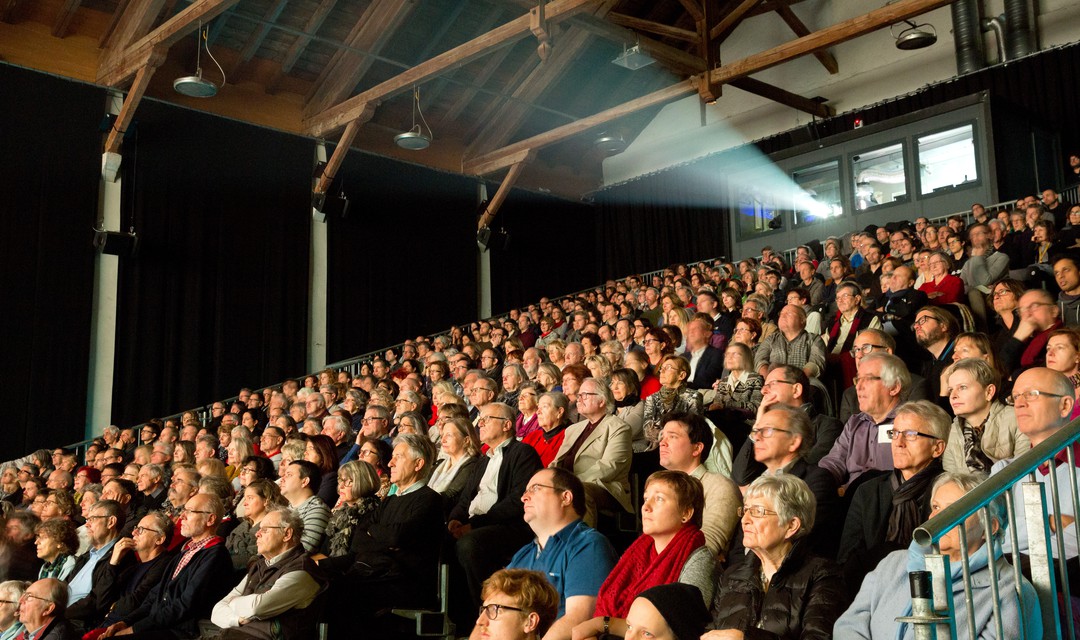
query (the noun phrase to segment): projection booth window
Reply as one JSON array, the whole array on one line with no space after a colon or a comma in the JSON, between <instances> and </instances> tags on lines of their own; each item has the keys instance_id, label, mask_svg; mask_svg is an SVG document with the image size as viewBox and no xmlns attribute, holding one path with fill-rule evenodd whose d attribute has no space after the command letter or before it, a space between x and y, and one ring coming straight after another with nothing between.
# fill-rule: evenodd
<instances>
[{"instance_id":1,"label":"projection booth window","mask_svg":"<svg viewBox=\"0 0 1080 640\"><path fill-rule=\"evenodd\" d=\"M796 187L796 192L793 205L795 224L799 225L813 223L818 221L841 216L843 212L841 189L840 164L839 160L833 160L792 172L792 179Z\"/></svg>"},{"instance_id":2,"label":"projection booth window","mask_svg":"<svg viewBox=\"0 0 1080 640\"><path fill-rule=\"evenodd\" d=\"M902 142L854 155L851 159L852 174L854 178L853 199L856 210L864 210L889 203L908 200L906 169Z\"/></svg>"},{"instance_id":3,"label":"projection booth window","mask_svg":"<svg viewBox=\"0 0 1080 640\"><path fill-rule=\"evenodd\" d=\"M978 181L978 173L974 141L974 128L971 123L960 127L922 136L917 139L920 183L920 195L926 195L959 187Z\"/></svg>"},{"instance_id":4,"label":"projection booth window","mask_svg":"<svg viewBox=\"0 0 1080 640\"><path fill-rule=\"evenodd\" d=\"M781 218L773 196L765 191L751 186L744 186L738 189L735 213L736 223L740 240L745 240L780 228Z\"/></svg>"}]
</instances>

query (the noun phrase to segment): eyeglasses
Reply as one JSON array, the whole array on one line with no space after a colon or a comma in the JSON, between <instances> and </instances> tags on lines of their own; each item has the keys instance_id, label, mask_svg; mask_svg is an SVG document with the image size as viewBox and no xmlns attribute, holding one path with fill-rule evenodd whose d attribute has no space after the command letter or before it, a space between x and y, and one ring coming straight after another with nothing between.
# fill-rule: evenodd
<instances>
[{"instance_id":1,"label":"eyeglasses","mask_svg":"<svg viewBox=\"0 0 1080 640\"><path fill-rule=\"evenodd\" d=\"M928 315L916 319L913 323L913 327L920 327L928 322L932 321L939 322L937 318Z\"/></svg>"},{"instance_id":2,"label":"eyeglasses","mask_svg":"<svg viewBox=\"0 0 1080 640\"><path fill-rule=\"evenodd\" d=\"M498 420L511 421L511 419L498 416L481 416L477 421L477 425L481 425L491 420Z\"/></svg>"},{"instance_id":3,"label":"eyeglasses","mask_svg":"<svg viewBox=\"0 0 1080 640\"><path fill-rule=\"evenodd\" d=\"M531 495L538 493L541 488L545 488L550 489L554 491L558 491L557 487L551 485L547 485L539 483L535 483L530 485L526 488L525 493Z\"/></svg>"},{"instance_id":4,"label":"eyeglasses","mask_svg":"<svg viewBox=\"0 0 1080 640\"><path fill-rule=\"evenodd\" d=\"M0 600L0 604L17 604L18 602L19 601L4 600Z\"/></svg>"},{"instance_id":5,"label":"eyeglasses","mask_svg":"<svg viewBox=\"0 0 1080 640\"><path fill-rule=\"evenodd\" d=\"M107 519L111 516L103 515L91 515L84 518L88 521L99 519Z\"/></svg>"},{"instance_id":6,"label":"eyeglasses","mask_svg":"<svg viewBox=\"0 0 1080 640\"><path fill-rule=\"evenodd\" d=\"M243 474L254 474L258 473L258 470L254 468L243 468L240 473Z\"/></svg>"},{"instance_id":7,"label":"eyeglasses","mask_svg":"<svg viewBox=\"0 0 1080 640\"><path fill-rule=\"evenodd\" d=\"M766 427L764 428L757 428L751 429L749 436L751 440L770 438L777 432L791 434L791 430L786 430L773 427Z\"/></svg>"},{"instance_id":8,"label":"eyeglasses","mask_svg":"<svg viewBox=\"0 0 1080 640\"><path fill-rule=\"evenodd\" d=\"M190 514L201 514L208 515L213 513L213 512L202 510L196 510L185 508L181 509L181 514L185 515Z\"/></svg>"},{"instance_id":9,"label":"eyeglasses","mask_svg":"<svg viewBox=\"0 0 1080 640\"><path fill-rule=\"evenodd\" d=\"M139 526L135 526L132 531L137 534L145 533L150 532L159 535L163 535L163 532L158 530L147 527Z\"/></svg>"},{"instance_id":10,"label":"eyeglasses","mask_svg":"<svg viewBox=\"0 0 1080 640\"><path fill-rule=\"evenodd\" d=\"M480 614L486 614L489 620L495 620L503 609L504 610L520 612L524 612L525 610L521 608L498 604L490 604L486 605L482 605L479 609Z\"/></svg>"},{"instance_id":11,"label":"eyeglasses","mask_svg":"<svg viewBox=\"0 0 1080 640\"><path fill-rule=\"evenodd\" d=\"M590 392L583 392L579 391L578 396L581 397L599 397L600 395L601 394Z\"/></svg>"},{"instance_id":12,"label":"eyeglasses","mask_svg":"<svg viewBox=\"0 0 1080 640\"><path fill-rule=\"evenodd\" d=\"M377 421L381 421L386 420L386 418L370 417L371 418L367 417L361 419L361 423L365 424Z\"/></svg>"},{"instance_id":13,"label":"eyeglasses","mask_svg":"<svg viewBox=\"0 0 1080 640\"><path fill-rule=\"evenodd\" d=\"M1042 396L1056 398L1065 397L1061 394L1056 394L1038 390L1030 390L1025 392L1015 393L1009 396L1005 400L1007 405L1014 406L1019 398L1023 398L1026 402L1030 402Z\"/></svg>"},{"instance_id":14,"label":"eyeglasses","mask_svg":"<svg viewBox=\"0 0 1080 640\"><path fill-rule=\"evenodd\" d=\"M935 436L919 432L915 430L902 430L890 429L886 431L886 433L890 439L895 440L902 436L904 440L911 442L916 440L919 436L935 440L940 439Z\"/></svg>"},{"instance_id":15,"label":"eyeglasses","mask_svg":"<svg viewBox=\"0 0 1080 640\"><path fill-rule=\"evenodd\" d=\"M850 349L850 353L852 357L858 357L860 353L863 355L867 355L873 352L874 349L885 349L885 345L867 344L860 346L855 346Z\"/></svg>"},{"instance_id":16,"label":"eyeglasses","mask_svg":"<svg viewBox=\"0 0 1080 640\"><path fill-rule=\"evenodd\" d=\"M751 506L747 507L739 507L737 510L737 514L739 518L743 518L747 514L756 519L762 518L768 515L779 515L776 511L769 510L761 506Z\"/></svg>"},{"instance_id":17,"label":"eyeglasses","mask_svg":"<svg viewBox=\"0 0 1080 640\"><path fill-rule=\"evenodd\" d=\"M775 380L764 383L761 388L765 390L772 388L773 386L781 384L794 385L795 383L790 381L782 380Z\"/></svg>"},{"instance_id":18,"label":"eyeglasses","mask_svg":"<svg viewBox=\"0 0 1080 640\"><path fill-rule=\"evenodd\" d=\"M1024 307L1020 307L1019 310L1022 313L1026 313L1034 311L1036 307L1043 306L1056 306L1052 303L1040 302L1036 302L1028 305Z\"/></svg>"},{"instance_id":19,"label":"eyeglasses","mask_svg":"<svg viewBox=\"0 0 1080 640\"><path fill-rule=\"evenodd\" d=\"M24 592L21 597L27 597L36 599L51 603L53 600L49 598L42 597L28 592Z\"/></svg>"},{"instance_id":20,"label":"eyeglasses","mask_svg":"<svg viewBox=\"0 0 1080 640\"><path fill-rule=\"evenodd\" d=\"M853 378L853 385L857 385L861 382L867 382L878 381L883 380L881 376L866 375L862 376L857 376Z\"/></svg>"}]
</instances>

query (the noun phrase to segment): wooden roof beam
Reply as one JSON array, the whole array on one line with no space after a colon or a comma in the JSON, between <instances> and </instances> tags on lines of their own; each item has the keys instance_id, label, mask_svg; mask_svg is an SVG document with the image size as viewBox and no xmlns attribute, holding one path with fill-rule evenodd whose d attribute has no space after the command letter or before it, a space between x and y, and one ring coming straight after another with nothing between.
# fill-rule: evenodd
<instances>
[{"instance_id":1,"label":"wooden roof beam","mask_svg":"<svg viewBox=\"0 0 1080 640\"><path fill-rule=\"evenodd\" d=\"M740 89L821 118L831 117L835 115L835 109L820 101L804 97L781 88L749 77L745 77L730 81L730 85Z\"/></svg>"},{"instance_id":2,"label":"wooden roof beam","mask_svg":"<svg viewBox=\"0 0 1080 640\"><path fill-rule=\"evenodd\" d=\"M315 35L319 30L330 13L337 4L338 0L322 0L308 19L303 28L304 35L298 36L286 53L282 61L281 66L267 84L267 91L271 93L275 92L283 77L289 73Z\"/></svg>"},{"instance_id":3,"label":"wooden roof beam","mask_svg":"<svg viewBox=\"0 0 1080 640\"><path fill-rule=\"evenodd\" d=\"M164 4L164 0L123 0L115 15L119 18L107 41L102 45L106 50L106 58L114 56L143 36L150 32L160 15Z\"/></svg>"},{"instance_id":4,"label":"wooden roof beam","mask_svg":"<svg viewBox=\"0 0 1080 640\"><path fill-rule=\"evenodd\" d=\"M697 0L679 0L679 2L684 8L694 22L700 21L704 15L702 7Z\"/></svg>"},{"instance_id":5,"label":"wooden roof beam","mask_svg":"<svg viewBox=\"0 0 1080 640\"><path fill-rule=\"evenodd\" d=\"M0 21L7 23L10 23L14 20L16 11L23 0L0 0Z\"/></svg>"},{"instance_id":6,"label":"wooden roof beam","mask_svg":"<svg viewBox=\"0 0 1080 640\"><path fill-rule=\"evenodd\" d=\"M607 15L607 20L617 25L634 30L694 43L700 39L696 32L620 13L612 12Z\"/></svg>"},{"instance_id":7,"label":"wooden roof beam","mask_svg":"<svg viewBox=\"0 0 1080 640\"><path fill-rule=\"evenodd\" d=\"M361 126L371 119L377 105L371 104L364 107L359 117L348 123L334 151L323 170L314 191L313 203L323 201L326 194L330 187L337 172L351 148L352 143L357 135Z\"/></svg>"},{"instance_id":8,"label":"wooden roof beam","mask_svg":"<svg viewBox=\"0 0 1080 640\"><path fill-rule=\"evenodd\" d=\"M527 150L515 156L507 174L494 195L488 203L478 221L478 230L489 226L509 194L527 164L536 156L532 150Z\"/></svg>"},{"instance_id":9,"label":"wooden roof beam","mask_svg":"<svg viewBox=\"0 0 1080 640\"><path fill-rule=\"evenodd\" d=\"M110 17L109 23L99 38L98 44L99 48L107 48L119 23L124 15L131 0L119 0L117 7Z\"/></svg>"},{"instance_id":10,"label":"wooden roof beam","mask_svg":"<svg viewBox=\"0 0 1080 640\"><path fill-rule=\"evenodd\" d=\"M776 11L785 22L797 36L802 37L806 36L810 34L810 30L787 5L782 5L777 7ZM838 73L838 64L834 56L826 50L814 52L814 55L829 73L829 74L834 75Z\"/></svg>"},{"instance_id":11,"label":"wooden roof beam","mask_svg":"<svg viewBox=\"0 0 1080 640\"><path fill-rule=\"evenodd\" d=\"M234 82L244 64L252 59L269 33L272 25L277 21L289 0L275 0L267 9L262 18L262 22L256 24L253 31L241 49L240 53L227 76L234 78Z\"/></svg>"},{"instance_id":12,"label":"wooden roof beam","mask_svg":"<svg viewBox=\"0 0 1080 640\"><path fill-rule=\"evenodd\" d=\"M346 124L359 116L365 105L387 99L431 78L464 65L498 48L509 45L531 35L531 15L525 14L481 36L432 58L339 104L304 120L304 131L310 135L321 136ZM556 23L586 9L591 4L596 4L598 0L556 0L546 5L545 11L548 23Z\"/></svg>"},{"instance_id":13,"label":"wooden roof beam","mask_svg":"<svg viewBox=\"0 0 1080 640\"><path fill-rule=\"evenodd\" d=\"M348 48L339 50L321 74L308 98L305 108L305 115L317 114L351 96L357 85L375 61L374 56L358 52L378 53L416 6L414 0L374 0L361 15L345 42Z\"/></svg>"},{"instance_id":14,"label":"wooden roof beam","mask_svg":"<svg viewBox=\"0 0 1080 640\"><path fill-rule=\"evenodd\" d=\"M139 37L137 28L152 23L161 7L162 0L133 0L127 12L136 11L135 18L139 24L129 26L122 22L117 29L116 47L104 56L98 70L97 83L107 86L118 86L134 75L153 51L160 48L167 49L187 35L226 10L240 0L197 0L148 34ZM157 10L143 12L142 8L149 5ZM131 37L138 38L134 43L126 44Z\"/></svg>"},{"instance_id":15,"label":"wooden roof beam","mask_svg":"<svg viewBox=\"0 0 1080 640\"><path fill-rule=\"evenodd\" d=\"M64 38L75 14L81 4L81 0L64 0L64 1L57 14L52 30L52 36L60 38Z\"/></svg>"},{"instance_id":16,"label":"wooden roof beam","mask_svg":"<svg viewBox=\"0 0 1080 640\"><path fill-rule=\"evenodd\" d=\"M133 119L136 109L144 95L153 74L165 59L167 52L163 50L154 50L144 65L139 68L125 98L118 115L110 131L105 144L105 153L118 153L124 136Z\"/></svg>"},{"instance_id":17,"label":"wooden roof beam","mask_svg":"<svg viewBox=\"0 0 1080 640\"><path fill-rule=\"evenodd\" d=\"M950 0L899 0L894 3L862 15L846 20L803 37L709 72L711 82L729 82L852 39L905 19L912 18L950 3ZM701 79L695 77L631 101L507 146L464 162L464 172L477 175L488 174L510 166L513 156L523 150L539 150L621 117L692 94L696 91L696 85Z\"/></svg>"},{"instance_id":18,"label":"wooden roof beam","mask_svg":"<svg viewBox=\"0 0 1080 640\"><path fill-rule=\"evenodd\" d=\"M723 40L747 15L752 10L762 1L760 0L744 0L732 9L729 13L714 26L709 31L710 40Z\"/></svg>"}]
</instances>

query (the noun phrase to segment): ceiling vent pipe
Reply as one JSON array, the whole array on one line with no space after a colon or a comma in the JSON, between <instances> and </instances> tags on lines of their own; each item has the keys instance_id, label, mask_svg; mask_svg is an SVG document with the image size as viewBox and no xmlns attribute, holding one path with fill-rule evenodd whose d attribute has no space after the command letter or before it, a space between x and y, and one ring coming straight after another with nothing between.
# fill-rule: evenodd
<instances>
[{"instance_id":1,"label":"ceiling vent pipe","mask_svg":"<svg viewBox=\"0 0 1080 640\"><path fill-rule=\"evenodd\" d=\"M1005 0L1004 6L1006 19L1006 47L1009 61L1035 52L1035 33L1030 13L1029 0Z\"/></svg>"},{"instance_id":2,"label":"ceiling vent pipe","mask_svg":"<svg viewBox=\"0 0 1080 640\"><path fill-rule=\"evenodd\" d=\"M981 31L980 10L978 0L956 0L951 6L958 76L980 70L986 66Z\"/></svg>"},{"instance_id":3,"label":"ceiling vent pipe","mask_svg":"<svg viewBox=\"0 0 1080 640\"><path fill-rule=\"evenodd\" d=\"M1009 59L1005 45L1005 17L1003 13L1002 15L991 18L985 19L982 22L983 31L992 31L995 35L996 46L998 54L998 62L1001 63L1005 62Z\"/></svg>"}]
</instances>

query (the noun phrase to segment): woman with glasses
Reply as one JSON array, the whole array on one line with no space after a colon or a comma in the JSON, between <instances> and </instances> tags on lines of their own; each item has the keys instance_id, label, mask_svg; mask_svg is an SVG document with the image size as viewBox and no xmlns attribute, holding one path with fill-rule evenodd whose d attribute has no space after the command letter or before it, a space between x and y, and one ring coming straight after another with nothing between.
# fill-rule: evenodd
<instances>
[{"instance_id":1,"label":"woman with glasses","mask_svg":"<svg viewBox=\"0 0 1080 640\"><path fill-rule=\"evenodd\" d=\"M728 372L727 376L715 382L713 388L716 393L715 398L707 410L711 412L722 412L718 419L712 418L719 424L726 424L730 420L744 422L755 415L762 400L762 392L764 381L761 375L753 370L753 356L749 347L741 343L733 342L724 351L724 369Z\"/></svg>"},{"instance_id":2,"label":"woman with glasses","mask_svg":"<svg viewBox=\"0 0 1080 640\"><path fill-rule=\"evenodd\" d=\"M688 386L690 367L688 361L680 356L668 354L660 360L657 371L661 387L658 391L646 399L644 410L644 432L649 444L646 450L656 449L661 428L661 416L672 411L691 412L703 416L703 403L701 394Z\"/></svg>"},{"instance_id":3,"label":"woman with glasses","mask_svg":"<svg viewBox=\"0 0 1080 640\"><path fill-rule=\"evenodd\" d=\"M360 446L357 455L357 459L366 462L374 467L380 479L380 488L377 494L381 499L387 496L390 486L390 473L388 465L392 454L392 446L384 440L377 438L368 438L362 435L358 435L357 440Z\"/></svg>"},{"instance_id":4,"label":"woman with glasses","mask_svg":"<svg viewBox=\"0 0 1080 640\"><path fill-rule=\"evenodd\" d=\"M521 569L500 569L483 582L481 593L482 604L477 618L475 635L486 640L535 640L544 636L558 615L559 603L559 594L542 573Z\"/></svg>"},{"instance_id":5,"label":"woman with glasses","mask_svg":"<svg viewBox=\"0 0 1080 640\"><path fill-rule=\"evenodd\" d=\"M57 518L44 521L35 528L36 538L35 542L37 557L43 561L38 573L38 579L49 578L55 578L62 581L66 581L72 573L75 565L75 555L79 545L78 538L74 524L70 520Z\"/></svg>"},{"instance_id":6,"label":"woman with glasses","mask_svg":"<svg viewBox=\"0 0 1080 640\"><path fill-rule=\"evenodd\" d=\"M658 367L662 359L666 356L674 353L674 348L668 333L659 328L654 328L647 329L643 344L645 352L651 367Z\"/></svg>"},{"instance_id":7,"label":"woman with glasses","mask_svg":"<svg viewBox=\"0 0 1080 640\"><path fill-rule=\"evenodd\" d=\"M238 518L243 518L245 514L244 509L244 497L246 487L257 480L263 479L273 481L277 480L277 474L271 461L265 457L252 455L243 460L238 478L240 487L233 502L233 511Z\"/></svg>"},{"instance_id":8,"label":"woman with glasses","mask_svg":"<svg viewBox=\"0 0 1080 640\"><path fill-rule=\"evenodd\" d=\"M288 506L288 502L282 497L279 487L273 482L264 478L259 478L248 483L242 494L243 516L238 524L228 536L225 543L233 562L233 567L239 572L247 570L249 560L258 555L256 533L262 520L269 511L277 507Z\"/></svg>"},{"instance_id":9,"label":"woman with glasses","mask_svg":"<svg viewBox=\"0 0 1080 640\"><path fill-rule=\"evenodd\" d=\"M526 381L519 386L516 403L519 413L515 420L515 430L518 440L524 439L531 432L539 429L537 412L539 395L544 392L538 383L530 381Z\"/></svg>"},{"instance_id":10,"label":"woman with glasses","mask_svg":"<svg viewBox=\"0 0 1080 640\"><path fill-rule=\"evenodd\" d=\"M815 526L816 499L804 480L791 475L762 475L749 485L744 496L744 505L739 510L745 548L751 552L744 561L728 568L720 578L712 604L713 622L701 640L732 640L745 637L793 638L832 638L832 625L842 612L847 601L840 572L832 561L813 555L805 540Z\"/></svg>"},{"instance_id":11,"label":"woman with glasses","mask_svg":"<svg viewBox=\"0 0 1080 640\"><path fill-rule=\"evenodd\" d=\"M1024 292L1024 287L1019 281L1012 279L1004 279L992 285L988 303L995 313L990 321L990 335L994 353L999 353L1003 344L1016 332L1020 323L1019 300Z\"/></svg>"},{"instance_id":12,"label":"woman with glasses","mask_svg":"<svg viewBox=\"0 0 1080 640\"><path fill-rule=\"evenodd\" d=\"M320 567L343 570L352 564L354 551L361 535L365 535L369 527L374 521L382 501L377 495L381 482L373 466L361 460L354 460L343 465L338 471L337 490L340 498L338 504L332 512L326 528L319 553L312 557L319 562Z\"/></svg>"},{"instance_id":13,"label":"woman with glasses","mask_svg":"<svg viewBox=\"0 0 1080 640\"><path fill-rule=\"evenodd\" d=\"M627 631L626 617L636 597L651 587L678 582L698 587L705 606L712 601L715 582L716 559L706 545L704 536L700 529L704 507L704 490L700 480L682 472L662 470L650 475L646 482L641 514L643 533L624 553L599 590L595 610L595 617L579 624L573 630L573 638L600 637L602 633L623 637Z\"/></svg>"},{"instance_id":14,"label":"woman with glasses","mask_svg":"<svg viewBox=\"0 0 1080 640\"><path fill-rule=\"evenodd\" d=\"M943 252L938 251L930 254L926 261L930 276L918 289L926 293L931 304L939 305L950 304L962 301L964 293L964 284L960 278L952 274L952 259Z\"/></svg>"}]
</instances>

